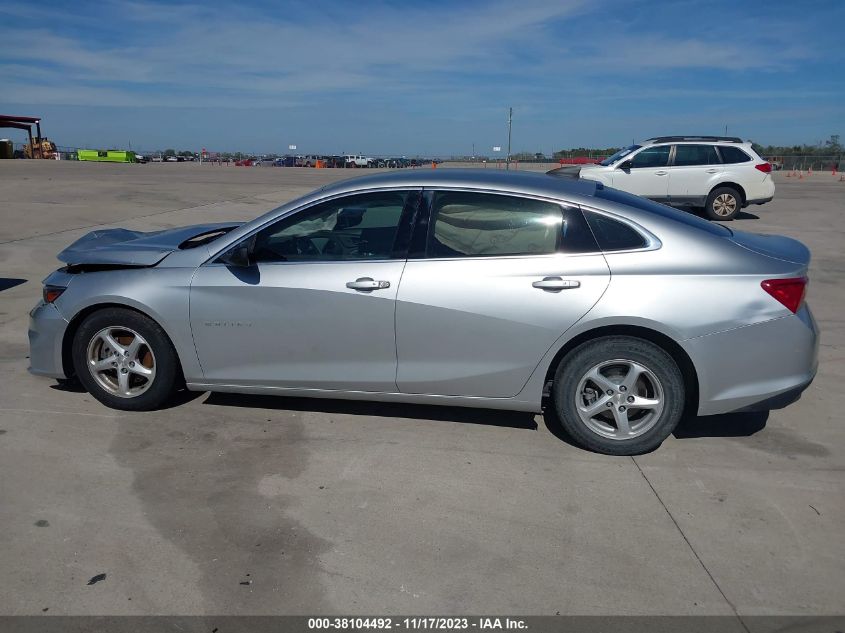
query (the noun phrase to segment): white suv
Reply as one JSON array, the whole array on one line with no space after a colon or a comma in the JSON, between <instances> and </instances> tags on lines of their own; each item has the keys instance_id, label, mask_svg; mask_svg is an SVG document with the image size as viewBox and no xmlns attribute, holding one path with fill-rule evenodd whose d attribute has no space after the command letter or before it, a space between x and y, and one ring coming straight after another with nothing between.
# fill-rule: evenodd
<instances>
[{"instance_id":1,"label":"white suv","mask_svg":"<svg viewBox=\"0 0 845 633\"><path fill-rule=\"evenodd\" d=\"M345 164L347 168L353 167L358 167L363 168L370 167L372 159L359 155L345 155Z\"/></svg>"},{"instance_id":2,"label":"white suv","mask_svg":"<svg viewBox=\"0 0 845 633\"><path fill-rule=\"evenodd\" d=\"M734 137L692 136L669 136L649 139L640 145L631 145L595 165L582 165L577 177L598 181L621 190L675 206L702 208L711 220L732 220L741 209L751 204L763 204L773 199L775 186L771 176L772 167L753 150L750 143ZM572 174L572 167L556 170L561 175Z\"/></svg>"}]
</instances>

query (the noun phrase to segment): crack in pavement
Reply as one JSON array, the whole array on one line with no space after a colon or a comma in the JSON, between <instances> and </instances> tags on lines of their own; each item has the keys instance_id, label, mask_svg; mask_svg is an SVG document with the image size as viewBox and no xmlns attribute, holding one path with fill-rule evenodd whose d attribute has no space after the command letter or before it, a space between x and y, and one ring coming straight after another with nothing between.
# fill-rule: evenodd
<instances>
[{"instance_id":1,"label":"crack in pavement","mask_svg":"<svg viewBox=\"0 0 845 633\"><path fill-rule=\"evenodd\" d=\"M745 631L750 633L750 630L739 613L736 607L726 594L699 555L675 518L662 499L652 483L648 478L633 455L631 459L639 472L648 485L654 495L680 534L690 551L698 562L722 597L729 606Z\"/></svg>"}]
</instances>

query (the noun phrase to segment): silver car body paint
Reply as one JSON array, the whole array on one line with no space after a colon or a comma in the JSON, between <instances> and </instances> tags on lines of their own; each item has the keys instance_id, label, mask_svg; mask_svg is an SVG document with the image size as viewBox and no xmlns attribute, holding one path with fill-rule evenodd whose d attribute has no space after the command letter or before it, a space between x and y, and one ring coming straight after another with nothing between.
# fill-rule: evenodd
<instances>
[{"instance_id":1,"label":"silver car body paint","mask_svg":"<svg viewBox=\"0 0 845 633\"><path fill-rule=\"evenodd\" d=\"M806 275L809 254L804 246L788 238L702 230L672 210L659 214L596 196L597 183L524 173L442 169L367 176L323 188L235 228L213 242L183 251L159 239L158 252L169 250L156 265L72 274L57 270L44 283L68 287L55 304L36 306L30 320L31 372L64 378L63 339L81 315L104 304L129 306L148 315L160 324L175 345L189 389L427 403L540 411L551 364L568 342L622 326L642 328L667 338L687 354L696 372L699 414L717 414L744 408L809 384L817 366L817 328L806 304L795 315L759 287L764 279ZM272 222L325 199L361 192L423 189L503 193L562 202L614 218L636 228L648 241L642 249L588 254L334 262L284 262L237 269L215 262L217 257ZM389 282L389 287L368 294L346 288L345 283L363 277ZM531 285L550 275L580 284L561 292L547 292ZM120 242L98 248L96 262L122 259Z\"/></svg>"}]
</instances>

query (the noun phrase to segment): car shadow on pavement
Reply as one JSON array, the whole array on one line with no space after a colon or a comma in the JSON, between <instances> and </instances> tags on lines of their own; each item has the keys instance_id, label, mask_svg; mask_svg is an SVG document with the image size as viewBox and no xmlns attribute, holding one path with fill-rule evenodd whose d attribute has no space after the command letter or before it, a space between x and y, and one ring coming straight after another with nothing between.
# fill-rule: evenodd
<instances>
[{"instance_id":1,"label":"car shadow on pavement","mask_svg":"<svg viewBox=\"0 0 845 633\"><path fill-rule=\"evenodd\" d=\"M301 411L338 414L440 421L534 430L538 429L533 414L525 412L399 403L345 400L304 398L223 393L211 393L203 404L207 405Z\"/></svg>"},{"instance_id":2,"label":"car shadow on pavement","mask_svg":"<svg viewBox=\"0 0 845 633\"><path fill-rule=\"evenodd\" d=\"M758 220L760 219L758 215L744 211L740 211L735 218L735 220Z\"/></svg>"},{"instance_id":3,"label":"car shadow on pavement","mask_svg":"<svg viewBox=\"0 0 845 633\"><path fill-rule=\"evenodd\" d=\"M23 284L27 282L27 279L11 278L0 278L0 291L6 290Z\"/></svg>"},{"instance_id":4,"label":"car shadow on pavement","mask_svg":"<svg viewBox=\"0 0 845 633\"><path fill-rule=\"evenodd\" d=\"M721 415L705 416L692 416L682 419L673 433L676 439L711 437L748 437L763 430L766 426L769 415L768 411L761 412L731 413Z\"/></svg>"},{"instance_id":5,"label":"car shadow on pavement","mask_svg":"<svg viewBox=\"0 0 845 633\"><path fill-rule=\"evenodd\" d=\"M677 439L687 439L709 437L749 437L765 429L769 415L769 411L749 413L734 413L712 416L684 416L672 434ZM568 435L562 426L553 407L546 407L543 414L545 424L550 433L568 445L578 447Z\"/></svg>"}]
</instances>

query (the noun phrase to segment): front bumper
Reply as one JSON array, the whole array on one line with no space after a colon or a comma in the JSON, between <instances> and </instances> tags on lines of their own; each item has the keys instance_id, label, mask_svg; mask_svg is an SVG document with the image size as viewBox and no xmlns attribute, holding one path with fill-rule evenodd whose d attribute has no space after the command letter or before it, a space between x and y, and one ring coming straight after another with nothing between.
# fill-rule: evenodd
<instances>
[{"instance_id":1,"label":"front bumper","mask_svg":"<svg viewBox=\"0 0 845 633\"><path fill-rule=\"evenodd\" d=\"M686 340L684 344L697 369L699 381L699 415L712 415L744 410L774 409L783 407L795 400L814 378L818 367L818 328L809 309L805 304L796 314L723 332Z\"/></svg>"},{"instance_id":2,"label":"front bumper","mask_svg":"<svg viewBox=\"0 0 845 633\"><path fill-rule=\"evenodd\" d=\"M30 365L29 370L32 374L60 379L68 377L64 374L62 355L62 343L68 323L53 304L48 304L41 301L30 313L29 329L28 333L30 346Z\"/></svg>"}]
</instances>

